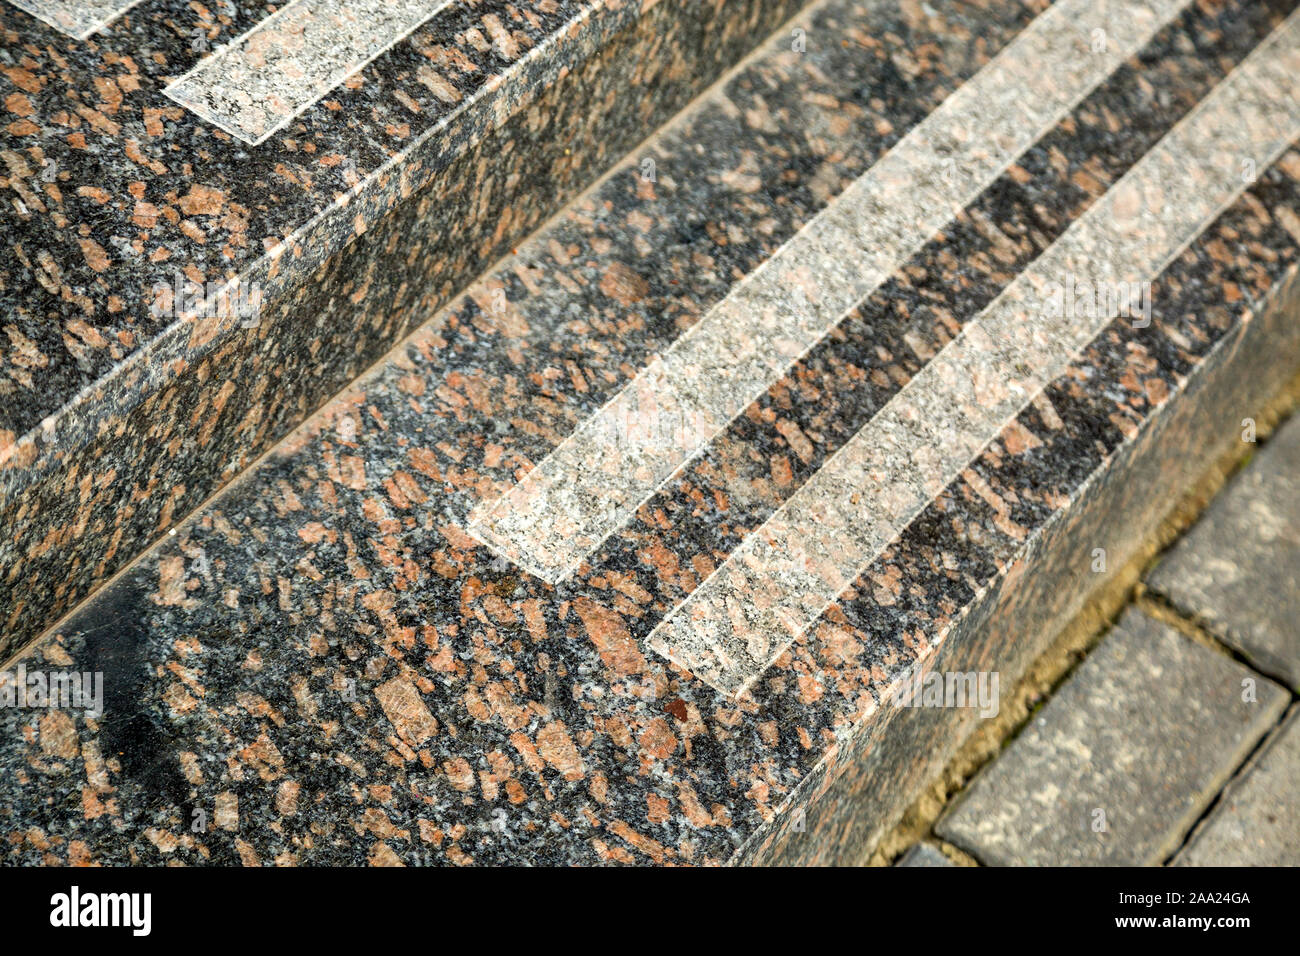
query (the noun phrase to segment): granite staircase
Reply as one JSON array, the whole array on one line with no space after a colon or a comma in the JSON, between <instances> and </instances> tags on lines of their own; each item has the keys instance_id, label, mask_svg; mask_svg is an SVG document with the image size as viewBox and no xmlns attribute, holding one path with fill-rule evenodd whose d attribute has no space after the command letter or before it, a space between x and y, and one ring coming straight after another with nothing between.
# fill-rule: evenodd
<instances>
[{"instance_id":1,"label":"granite staircase","mask_svg":"<svg viewBox=\"0 0 1300 956\"><path fill-rule=\"evenodd\" d=\"M102 674L102 701L0 707L0 831L10 863L824 863L862 860L974 727L981 709L912 693L929 675L994 674L1008 687L1139 547L1207 463L1242 441L1259 409L1300 369L1300 15L1293 0L824 0L814 3L441 2L376 6L295 0L268 18L261 7L25 1L0 13L7 169L4 388L0 441L0 614L11 675Z\"/></svg>"},{"instance_id":2,"label":"granite staircase","mask_svg":"<svg viewBox=\"0 0 1300 956\"><path fill-rule=\"evenodd\" d=\"M0 518L9 532L0 545L0 657L15 651L122 568L449 301L486 268L699 92L800 6L793 0L614 2L575 0L374 3L357 0L295 0L270 17L264 4L226 0L210 5L126 0L23 0L0 5L0 76L7 112L3 156L7 198L0 212L7 247L0 304L7 330L0 368Z\"/></svg>"}]
</instances>

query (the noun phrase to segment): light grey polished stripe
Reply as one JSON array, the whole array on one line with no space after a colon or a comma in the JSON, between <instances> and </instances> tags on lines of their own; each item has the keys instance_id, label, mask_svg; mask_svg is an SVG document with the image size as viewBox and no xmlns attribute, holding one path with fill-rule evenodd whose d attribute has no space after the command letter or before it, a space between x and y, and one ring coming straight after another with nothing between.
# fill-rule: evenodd
<instances>
[{"instance_id":1,"label":"light grey polished stripe","mask_svg":"<svg viewBox=\"0 0 1300 956\"><path fill-rule=\"evenodd\" d=\"M728 696L744 691L1016 417L1112 319L1111 309L1095 309L1097 291L1157 277L1247 187L1242 168L1267 168L1300 134L1300 16L1297 12L1280 27L904 387L895 397L653 631L648 645ZM1061 287L1075 289L1075 300L1062 309Z\"/></svg>"},{"instance_id":2,"label":"light grey polished stripe","mask_svg":"<svg viewBox=\"0 0 1300 956\"><path fill-rule=\"evenodd\" d=\"M1182 8L1190 0L1059 0L753 273L630 384L501 498L472 512L469 533L534 574L554 583L568 576L651 496L838 323L843 315L883 283L960 210L987 189L1014 160L1051 128Z\"/></svg>"},{"instance_id":3,"label":"light grey polished stripe","mask_svg":"<svg viewBox=\"0 0 1300 956\"><path fill-rule=\"evenodd\" d=\"M165 89L165 94L209 122L252 146L258 144L316 103L325 94L400 41L444 7L451 0L294 0L228 45L214 52Z\"/></svg>"},{"instance_id":4,"label":"light grey polished stripe","mask_svg":"<svg viewBox=\"0 0 1300 956\"><path fill-rule=\"evenodd\" d=\"M65 34L81 40L86 38L113 21L137 4L138 0L67 0L9 0L14 5Z\"/></svg>"}]
</instances>

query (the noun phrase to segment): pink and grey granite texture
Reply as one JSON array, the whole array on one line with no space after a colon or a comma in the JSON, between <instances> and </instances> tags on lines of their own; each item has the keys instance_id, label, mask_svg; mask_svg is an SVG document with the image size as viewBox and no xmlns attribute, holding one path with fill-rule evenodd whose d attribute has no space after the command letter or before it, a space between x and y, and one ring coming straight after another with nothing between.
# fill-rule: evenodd
<instances>
[{"instance_id":1,"label":"pink and grey granite texture","mask_svg":"<svg viewBox=\"0 0 1300 956\"><path fill-rule=\"evenodd\" d=\"M811 12L803 55L781 38L647 147L658 176L647 182L635 155L344 394L20 659L27 668L103 671L107 695L104 715L0 711L0 833L10 862L192 863L779 863L843 861L868 850L969 730L974 712L892 708L887 697L912 667L1000 671L1008 686L1093 586L1092 549L1106 547L1116 568L1208 454L1237 438L1237 422L1300 363L1296 273L1300 239L1286 213L1300 205L1300 150L1291 148L1161 274L1150 328L1114 321L746 693L733 700L647 650L643 641L657 622L790 495L944 344L1242 60L1294 8L1294 3L1194 3L1103 84L753 405L568 580L553 586L499 559L464 532L467 515L550 451L595 409L1032 20L1047 4L834 1Z\"/></svg>"}]
</instances>

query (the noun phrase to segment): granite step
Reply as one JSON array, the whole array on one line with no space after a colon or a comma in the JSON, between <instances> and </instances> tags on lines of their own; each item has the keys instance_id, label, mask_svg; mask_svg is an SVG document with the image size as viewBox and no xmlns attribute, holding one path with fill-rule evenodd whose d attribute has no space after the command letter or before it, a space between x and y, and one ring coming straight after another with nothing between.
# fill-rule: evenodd
<instances>
[{"instance_id":1,"label":"granite step","mask_svg":"<svg viewBox=\"0 0 1300 956\"><path fill-rule=\"evenodd\" d=\"M0 708L0 829L9 861L323 863L810 863L861 859L1063 624L1142 546L1144 536L1300 364L1295 275L1300 238L1300 18L1294 2L829 0L811 9L546 226L19 659L25 677L72 670L103 674L103 710Z\"/></svg>"},{"instance_id":2,"label":"granite step","mask_svg":"<svg viewBox=\"0 0 1300 956\"><path fill-rule=\"evenodd\" d=\"M800 8L800 0L622 2L566 0L448 2L444 0L300 0L276 5L230 0L204 5L172 0L18 0L0 3L0 165L4 254L0 269L0 572L0 657L7 657L157 539L393 346Z\"/></svg>"}]
</instances>

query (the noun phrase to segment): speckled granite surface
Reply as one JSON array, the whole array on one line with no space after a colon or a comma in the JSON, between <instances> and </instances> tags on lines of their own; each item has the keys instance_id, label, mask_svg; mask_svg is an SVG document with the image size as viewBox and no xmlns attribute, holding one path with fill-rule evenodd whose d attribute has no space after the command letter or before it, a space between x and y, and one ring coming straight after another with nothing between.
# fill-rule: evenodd
<instances>
[{"instance_id":1,"label":"speckled granite surface","mask_svg":"<svg viewBox=\"0 0 1300 956\"><path fill-rule=\"evenodd\" d=\"M491 0L451 4L256 147L244 144L162 94L167 84L265 18L265 7L233 2L198 8L168 0L139 4L85 41L72 40L13 7L0 5L0 160L6 198L0 208L5 254L0 269L0 519L9 532L0 543L0 654L36 634L242 469L552 212L800 7L795 0L635 3L630 0L545 0L524 5ZM215 295L226 281L238 283L214 314L200 314L177 290L196 282Z\"/></svg>"},{"instance_id":2,"label":"speckled granite surface","mask_svg":"<svg viewBox=\"0 0 1300 956\"><path fill-rule=\"evenodd\" d=\"M636 156L354 389L326 408L249 475L151 552L20 662L28 669L103 671L104 714L0 710L0 829L11 862L723 863L832 861L868 847L974 719L972 712L890 707L887 696L912 667L1001 670L1008 684L1088 590L1093 548L1110 548L1112 568L1210 449L1237 436L1236 421L1297 363L1295 263L1300 255L1300 149L1285 151L1159 274L1149 328L1116 319L741 697L729 698L646 647L648 633L967 324L1227 76L1295 4L1196 3L1175 17L737 420L568 580L552 586L495 556L463 532L472 508L497 496L866 168L1046 5L964 4L829 3L809 22L807 54L775 47L651 147L658 176L648 183Z\"/></svg>"}]
</instances>

